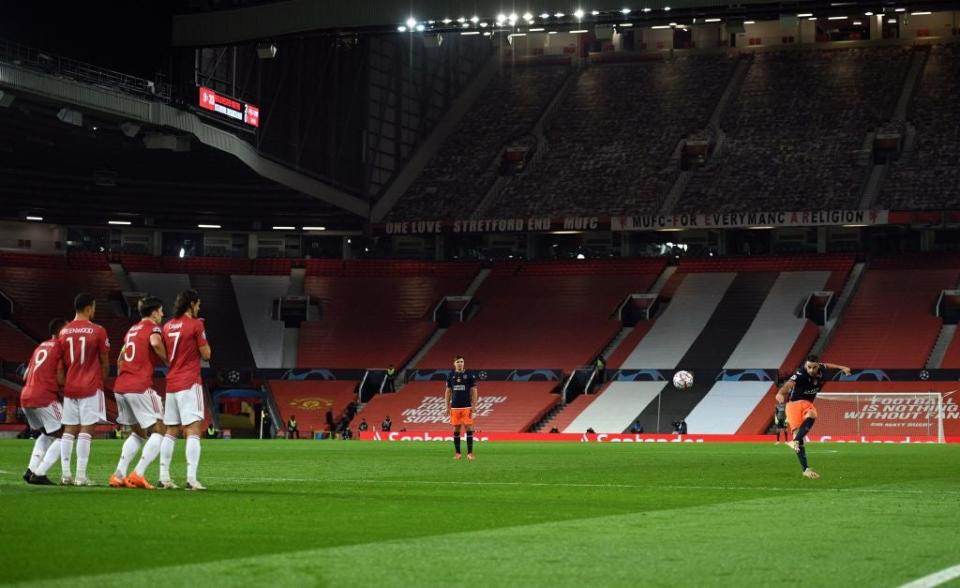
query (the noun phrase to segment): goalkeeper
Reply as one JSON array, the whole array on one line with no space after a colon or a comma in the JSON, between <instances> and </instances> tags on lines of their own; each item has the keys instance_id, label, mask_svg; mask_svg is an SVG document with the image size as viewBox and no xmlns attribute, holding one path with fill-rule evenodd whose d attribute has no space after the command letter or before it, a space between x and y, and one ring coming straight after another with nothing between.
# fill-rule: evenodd
<instances>
[{"instance_id":1,"label":"goalkeeper","mask_svg":"<svg viewBox=\"0 0 960 588\"><path fill-rule=\"evenodd\" d=\"M823 369L837 369L849 376L851 371L849 367L821 362L817 355L809 355L804 363L779 390L776 396L776 401L781 404L789 398L786 404L786 416L791 430L794 434L794 440L786 442L797 454L803 472L803 476L810 479L819 479L819 474L808 466L805 450L804 439L814 424L818 414L813 403L824 382Z\"/></svg>"}]
</instances>

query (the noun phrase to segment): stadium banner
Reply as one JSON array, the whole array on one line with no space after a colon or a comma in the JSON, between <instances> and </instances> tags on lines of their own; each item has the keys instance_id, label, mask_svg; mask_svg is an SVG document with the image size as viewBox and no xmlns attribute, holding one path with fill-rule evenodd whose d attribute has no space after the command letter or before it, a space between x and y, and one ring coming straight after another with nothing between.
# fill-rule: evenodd
<instances>
[{"instance_id":1,"label":"stadium banner","mask_svg":"<svg viewBox=\"0 0 960 588\"><path fill-rule=\"evenodd\" d=\"M771 443L776 440L776 435L754 435L690 434L686 435L664 434L627 434L547 433L512 433L475 431L474 440L480 442L566 442L593 443L693 443L740 442ZM357 438L364 441L391 442L422 442L427 441L452 442L452 434L424 431L366 431L358 433ZM936 436L886 436L849 435L845 436L809 436L810 442L857 443L896 443L903 444L926 443L936 443ZM960 443L960 437L946 437L946 443Z\"/></svg>"},{"instance_id":2,"label":"stadium banner","mask_svg":"<svg viewBox=\"0 0 960 588\"><path fill-rule=\"evenodd\" d=\"M523 369L501 370L493 369L489 370L466 370L482 381L508 381L519 382L542 381L559 381L563 379L563 372L559 369ZM406 381L446 381L453 372L453 369L419 369L410 371L407 375Z\"/></svg>"},{"instance_id":3,"label":"stadium banner","mask_svg":"<svg viewBox=\"0 0 960 588\"><path fill-rule=\"evenodd\" d=\"M896 224L938 224L943 221L944 213L938 212L919 216L913 212L895 213L884 210L841 210L806 211L744 211L702 214L636 215L607 217L587 216L475 219L446 221L440 220L422 220L391 222L372 226L374 232L387 235L457 234L571 231L612 231L617 232L692 229L714 229L756 227L795 227L851 225L858 226Z\"/></svg>"},{"instance_id":4,"label":"stadium banner","mask_svg":"<svg viewBox=\"0 0 960 588\"><path fill-rule=\"evenodd\" d=\"M670 215L646 215L611 217L610 222L612 231L637 231L671 229L743 228L750 227L792 227L854 225L888 225L889 212L874 210L820 210L818 211L776 211L772 212L750 211L704 214Z\"/></svg>"}]
</instances>

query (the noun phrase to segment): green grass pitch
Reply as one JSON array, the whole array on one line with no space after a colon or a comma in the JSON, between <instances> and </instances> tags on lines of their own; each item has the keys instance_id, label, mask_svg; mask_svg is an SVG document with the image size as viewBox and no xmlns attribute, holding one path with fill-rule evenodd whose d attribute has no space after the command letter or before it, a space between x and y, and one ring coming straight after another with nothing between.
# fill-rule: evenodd
<instances>
[{"instance_id":1,"label":"green grass pitch","mask_svg":"<svg viewBox=\"0 0 960 588\"><path fill-rule=\"evenodd\" d=\"M378 443L327 441L204 441L199 478L211 489L206 493L27 486L22 480L32 441L0 440L0 583L77 586L137 585L384 586L895 586L960 563L960 446L809 444L810 464L824 476L819 482L803 479L795 456L787 447L770 444L659 444L493 443L478 446L476 462L454 462L450 443ZM103 485L119 455L119 441L94 441L90 472ZM174 480L183 484L183 440L174 458ZM157 478L155 463L147 477Z\"/></svg>"}]
</instances>

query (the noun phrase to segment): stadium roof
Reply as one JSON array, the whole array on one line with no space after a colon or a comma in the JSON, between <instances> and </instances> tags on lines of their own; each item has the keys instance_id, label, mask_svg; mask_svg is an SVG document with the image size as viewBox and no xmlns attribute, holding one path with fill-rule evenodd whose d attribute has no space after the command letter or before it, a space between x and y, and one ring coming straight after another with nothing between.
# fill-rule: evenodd
<instances>
[{"instance_id":1,"label":"stadium roof","mask_svg":"<svg viewBox=\"0 0 960 588\"><path fill-rule=\"evenodd\" d=\"M124 125L131 123L102 114L83 113L82 126L61 122L56 114L64 106L20 94L9 108L0 108L0 219L21 221L28 215L41 216L48 222L78 225L106 225L108 220L130 220L133 225L161 228L195 228L198 223L221 224L225 230L249 231L279 225L321 225L333 229L358 229L365 219L259 176L237 158L182 135L173 135L167 130L137 125L134 137L124 133Z\"/></svg>"},{"instance_id":2,"label":"stadium roof","mask_svg":"<svg viewBox=\"0 0 960 588\"><path fill-rule=\"evenodd\" d=\"M283 2L265 2L234 9L178 15L173 18L172 39L175 46L210 46L227 45L315 31L340 32L389 32L411 19L424 26L425 30L458 30L471 27L470 19L476 15L477 20L495 22L497 15L518 15L517 24L523 25L522 15L529 14L537 20L542 15L550 15L537 24L565 26L621 22L625 19L640 23L660 24L680 18L702 17L775 19L780 16L815 11L826 14L839 13L858 7L881 12L901 7L913 9L944 10L956 9L960 2L929 0L856 0L842 1L820 0L798 0L790 2L772 2L768 0L741 0L734 2L699 0L586 0L579 2L572 0L386 0L351 2L332 0L288 0ZM573 15L578 8L585 12L581 19Z\"/></svg>"}]
</instances>

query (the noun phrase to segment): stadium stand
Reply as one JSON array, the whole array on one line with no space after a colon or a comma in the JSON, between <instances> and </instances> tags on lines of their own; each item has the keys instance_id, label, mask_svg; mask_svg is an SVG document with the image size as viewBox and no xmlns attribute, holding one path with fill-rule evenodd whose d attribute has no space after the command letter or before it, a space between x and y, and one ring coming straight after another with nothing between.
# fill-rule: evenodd
<instances>
[{"instance_id":1,"label":"stadium stand","mask_svg":"<svg viewBox=\"0 0 960 588\"><path fill-rule=\"evenodd\" d=\"M955 208L960 206L960 114L956 103L960 90L960 46L954 43L931 47L918 88L911 103L908 120L916 126L917 140L913 154L905 153L893 165L886 181L880 188L879 207L897 210Z\"/></svg>"},{"instance_id":2,"label":"stadium stand","mask_svg":"<svg viewBox=\"0 0 960 588\"><path fill-rule=\"evenodd\" d=\"M94 295L97 301L97 311L94 322L102 325L108 332L112 348L116 350L131 320L119 315L111 302L115 297L119 297L120 288L110 270L76 270L51 267L0 267L0 288L14 303L12 320L31 337L39 341L48 338L47 326L51 318L60 317L70 320L74 315L73 299L77 293L88 292ZM116 357L111 357L111 362L115 361Z\"/></svg>"},{"instance_id":3,"label":"stadium stand","mask_svg":"<svg viewBox=\"0 0 960 588\"><path fill-rule=\"evenodd\" d=\"M70 268L81 270L99 270L110 271L110 266L107 256L103 253L99 253L80 251L70 251L67 255L67 263Z\"/></svg>"},{"instance_id":4,"label":"stadium stand","mask_svg":"<svg viewBox=\"0 0 960 588\"><path fill-rule=\"evenodd\" d=\"M257 258L252 261L252 270L254 274L261 275L282 275L289 276L293 267L294 260L287 258ZM300 264L303 260L297 260Z\"/></svg>"},{"instance_id":5,"label":"stadium stand","mask_svg":"<svg viewBox=\"0 0 960 588\"><path fill-rule=\"evenodd\" d=\"M610 355L607 359L607 365L608 369L614 369L622 367L626 360L639 343L648 333L655 323L655 320L641 320L634 326L632 331L627 335Z\"/></svg>"},{"instance_id":6,"label":"stadium stand","mask_svg":"<svg viewBox=\"0 0 960 588\"><path fill-rule=\"evenodd\" d=\"M285 427L291 415L295 415L303 438L312 438L311 432L327 431L326 412L331 410L334 423L338 423L344 418L350 403L356 400L356 390L358 382L346 380L307 380L303 381L285 380L272 380L268 383L269 389L275 400Z\"/></svg>"},{"instance_id":7,"label":"stadium stand","mask_svg":"<svg viewBox=\"0 0 960 588\"><path fill-rule=\"evenodd\" d=\"M612 315L621 301L630 293L645 292L651 287L664 267L663 259L632 259L604 261L540 262L535 263L511 262L497 264L474 296L480 308L470 320L452 325L419 363L419 367L436 368L449 367L455 354L465 355L468 369L523 368L560 368L568 371L588 363L609 343L622 326Z\"/></svg>"},{"instance_id":8,"label":"stadium stand","mask_svg":"<svg viewBox=\"0 0 960 588\"><path fill-rule=\"evenodd\" d=\"M128 273L139 272L150 272L159 273L163 271L162 258L156 256L144 255L120 254L118 258L121 265Z\"/></svg>"},{"instance_id":9,"label":"stadium stand","mask_svg":"<svg viewBox=\"0 0 960 588\"><path fill-rule=\"evenodd\" d=\"M776 383L767 381L721 381L713 384L709 392L690 412L686 418L689 433L706 434L734 434L766 395L774 390ZM768 413L768 425L773 413L772 407Z\"/></svg>"},{"instance_id":10,"label":"stadium stand","mask_svg":"<svg viewBox=\"0 0 960 588\"><path fill-rule=\"evenodd\" d=\"M960 258L928 256L923 261L914 256L875 258L862 278L860 286L841 319L836 332L823 354L823 360L855 367L922 368L935 344L942 322L934 313L934 306L941 290L954 288L960 280Z\"/></svg>"},{"instance_id":11,"label":"stadium stand","mask_svg":"<svg viewBox=\"0 0 960 588\"><path fill-rule=\"evenodd\" d=\"M0 320L0 359L8 361L19 362L24 362L28 360L37 344L21 331L17 329L4 320Z\"/></svg>"},{"instance_id":12,"label":"stadium stand","mask_svg":"<svg viewBox=\"0 0 960 588\"><path fill-rule=\"evenodd\" d=\"M11 425L14 430L22 431L25 426L17 421L17 409L20 394L19 391L0 381L0 400L5 406L5 410L0 411L0 425Z\"/></svg>"},{"instance_id":13,"label":"stadium stand","mask_svg":"<svg viewBox=\"0 0 960 588\"><path fill-rule=\"evenodd\" d=\"M231 276L233 286L240 315L250 348L258 368L281 368L283 363L283 322L272 319L273 301L287 294L290 287L290 276L272 275L256 275L254 276Z\"/></svg>"},{"instance_id":14,"label":"stadium stand","mask_svg":"<svg viewBox=\"0 0 960 588\"><path fill-rule=\"evenodd\" d=\"M891 118L908 65L911 48L874 47L827 50L757 53L739 95L720 119L726 137L720 154L704 168L695 173L675 211L705 213L738 210L804 210L856 208L867 168L854 166L857 151L861 150L867 134Z\"/></svg>"},{"instance_id":15,"label":"stadium stand","mask_svg":"<svg viewBox=\"0 0 960 588\"><path fill-rule=\"evenodd\" d=\"M161 257L164 271L171 273L184 273L194 275L242 275L250 273L252 264L248 258L226 257L209 257L199 256L182 258L176 257Z\"/></svg>"},{"instance_id":16,"label":"stadium stand","mask_svg":"<svg viewBox=\"0 0 960 588\"><path fill-rule=\"evenodd\" d=\"M184 274L141 272L128 272L129 279L137 289L152 296L159 297L164 303L165 316L169 318L172 314L176 298L179 293L192 287L188 276Z\"/></svg>"},{"instance_id":17,"label":"stadium stand","mask_svg":"<svg viewBox=\"0 0 960 588\"><path fill-rule=\"evenodd\" d=\"M204 319L206 332L212 352L210 365L215 368L248 368L256 365L249 344L235 293L230 276L218 274L191 274L190 279L191 286L199 293L201 301L200 317Z\"/></svg>"},{"instance_id":18,"label":"stadium stand","mask_svg":"<svg viewBox=\"0 0 960 588\"><path fill-rule=\"evenodd\" d=\"M665 382L659 381L651 382L613 382L575 417L561 432L568 433L584 433L589 427L599 433L622 433L632 424L637 416L652 407L656 418L657 398L663 392L664 399L674 391ZM643 423L646 433L657 433L657 422L655 417L652 423ZM669 419L663 421L664 432L669 430Z\"/></svg>"},{"instance_id":19,"label":"stadium stand","mask_svg":"<svg viewBox=\"0 0 960 588\"><path fill-rule=\"evenodd\" d=\"M779 368L784 362L809 320L797 315L797 311L805 298L813 291L823 290L830 276L830 272L782 272L777 278L749 328L723 367L727 369L750 368Z\"/></svg>"},{"instance_id":20,"label":"stadium stand","mask_svg":"<svg viewBox=\"0 0 960 588\"><path fill-rule=\"evenodd\" d=\"M433 262L308 260L305 293L322 306L321 320L302 322L297 363L300 367L383 368L389 365L403 366L437 329L430 313L443 296L462 294L479 268L478 264Z\"/></svg>"},{"instance_id":21,"label":"stadium stand","mask_svg":"<svg viewBox=\"0 0 960 588\"><path fill-rule=\"evenodd\" d=\"M475 409L475 430L485 432L526 432L541 419L561 400L555 392L559 382L517 382L483 381L478 384L478 405ZM355 416L349 426L354 431L364 417L371 429L378 428L385 417L389 415L393 422L393 432L406 428L412 431L435 431L452 432L444 402L444 381L419 381L409 383L398 393L377 395Z\"/></svg>"},{"instance_id":22,"label":"stadium stand","mask_svg":"<svg viewBox=\"0 0 960 588\"><path fill-rule=\"evenodd\" d=\"M679 275L682 280L673 295L668 306L656 320L646 335L624 360L622 367L628 369L651 368L672 368L677 366L703 330L714 313L736 275L732 273L691 273Z\"/></svg>"},{"instance_id":23,"label":"stadium stand","mask_svg":"<svg viewBox=\"0 0 960 588\"><path fill-rule=\"evenodd\" d=\"M529 134L543 111L570 73L570 66L506 66L501 74L493 79L435 156L390 212L390 220L461 218L470 213L496 180L498 172L497 158L502 148L509 142Z\"/></svg>"},{"instance_id":24,"label":"stadium stand","mask_svg":"<svg viewBox=\"0 0 960 588\"><path fill-rule=\"evenodd\" d=\"M942 369L956 369L960 368L960 337L955 333L946 351L939 367Z\"/></svg>"},{"instance_id":25,"label":"stadium stand","mask_svg":"<svg viewBox=\"0 0 960 588\"><path fill-rule=\"evenodd\" d=\"M724 54L632 63L590 66L580 74L573 89L553 114L546 134L548 149L527 175L515 177L490 207L488 216L495 218L579 214L588 209L591 214L612 215L655 212L669 191L679 171L671 156L680 140L704 127L736 65L735 59Z\"/></svg>"},{"instance_id":26,"label":"stadium stand","mask_svg":"<svg viewBox=\"0 0 960 588\"><path fill-rule=\"evenodd\" d=\"M691 369L722 365L727 361L754 319L778 275L772 272L744 272L736 274L689 274L684 283L694 277L707 276L733 276L722 296L711 309L712 313L700 327L699 331L674 366L686 369ZM690 414L691 410L707 396L714 383L697 379L691 388L662 396L661 401L657 406L649 406L637 417L646 430L664 430L665 424L677 421ZM641 343L658 344L650 332ZM662 367L674 367L669 364Z\"/></svg>"}]
</instances>

